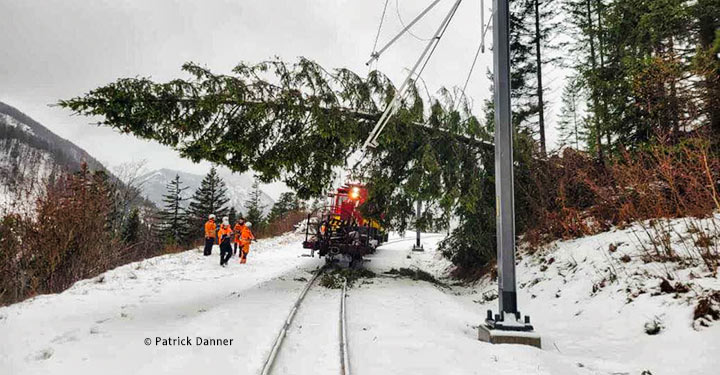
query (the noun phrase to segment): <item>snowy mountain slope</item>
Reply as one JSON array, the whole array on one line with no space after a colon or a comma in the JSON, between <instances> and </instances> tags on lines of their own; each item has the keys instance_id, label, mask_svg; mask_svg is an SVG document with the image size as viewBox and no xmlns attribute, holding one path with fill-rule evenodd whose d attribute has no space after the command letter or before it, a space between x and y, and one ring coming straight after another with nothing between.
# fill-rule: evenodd
<instances>
[{"instance_id":1,"label":"snowy mountain slope","mask_svg":"<svg viewBox=\"0 0 720 375\"><path fill-rule=\"evenodd\" d=\"M14 139L0 139L0 213L9 212L29 212L32 208L32 204L44 190L45 182L54 174L62 169L54 160L51 154Z\"/></svg>"},{"instance_id":2,"label":"snowy mountain slope","mask_svg":"<svg viewBox=\"0 0 720 375\"><path fill-rule=\"evenodd\" d=\"M642 262L637 256L642 250L630 240L636 227L571 241L558 242L544 252L526 255L518 262L519 308L532 319L543 340L543 349L512 345L493 345L478 341L476 328L484 318L486 308L497 309L496 284L488 279L471 286L445 286L384 274L392 268L419 268L444 278L450 265L435 249L443 236L423 234L425 253L410 252L414 236L388 243L366 259L365 266L378 276L360 281L347 294L350 367L357 374L714 374L720 363L720 322L709 322L709 327L693 326L693 305L689 293L658 294L657 270L670 270L676 281L691 282L696 293L720 288L717 277L700 268L691 269ZM234 258L227 269L218 267L217 247L212 257L202 257L198 250L163 256L117 268L91 280L81 281L61 294L41 296L0 309L0 367L14 374L55 373L95 374L99 371L112 374L202 373L210 369L217 374L257 374L277 334L310 272L325 261L301 256L301 235L290 234L258 242L250 255L250 263L241 267ZM313 306L301 306L273 372L279 374L336 374L335 367L316 356L319 346L329 345L338 350L331 334L337 323L337 290L315 289L309 300ZM232 346L156 346L157 338L189 337L195 341L197 336L233 339ZM660 316L665 328L653 337L645 333L644 323ZM619 276L610 281L605 271L612 264ZM632 258L620 268L615 262L626 254ZM609 243L627 242L610 254ZM639 294L630 285L640 285L648 290ZM328 320L316 318L326 310ZM302 335L310 329L318 334ZM327 362L337 358L325 356Z\"/></svg>"},{"instance_id":3,"label":"snowy mountain slope","mask_svg":"<svg viewBox=\"0 0 720 375\"><path fill-rule=\"evenodd\" d=\"M84 161L92 170L104 169L103 165L84 150L70 141L60 137L48 129L19 110L5 103L0 102L0 123L7 126L20 129L32 139L32 144L45 150L52 154L54 158L59 160L61 165L68 167L71 169L77 169ZM8 137L5 134L2 138Z\"/></svg>"},{"instance_id":4,"label":"snowy mountain slope","mask_svg":"<svg viewBox=\"0 0 720 375\"><path fill-rule=\"evenodd\" d=\"M189 198L200 185L205 176L168 169L160 169L148 173L140 177L140 181L142 181L142 189L145 196L159 207L163 206L162 198L166 191L166 187L169 181L179 174L183 186L190 188L185 191L185 197ZM225 182L228 189L228 196L230 200L230 204L237 209L243 211L245 202L249 198L252 187L253 181L250 176L225 173L220 172L220 176ZM274 202L272 198L263 192L261 199L262 203L265 207L264 213L268 214Z\"/></svg>"},{"instance_id":5,"label":"snowy mountain slope","mask_svg":"<svg viewBox=\"0 0 720 375\"><path fill-rule=\"evenodd\" d=\"M90 169L105 169L102 165L83 150L69 141L59 137L46 128L15 108L0 102L0 214L7 212L29 212L34 206L34 202L43 191L47 180L63 171L79 169L83 162L87 162Z\"/></svg>"},{"instance_id":6,"label":"snowy mountain slope","mask_svg":"<svg viewBox=\"0 0 720 375\"><path fill-rule=\"evenodd\" d=\"M19 121L12 116L8 114L4 113L0 113L0 123L3 123L10 127L12 127L33 136L35 135L31 127Z\"/></svg>"}]
</instances>

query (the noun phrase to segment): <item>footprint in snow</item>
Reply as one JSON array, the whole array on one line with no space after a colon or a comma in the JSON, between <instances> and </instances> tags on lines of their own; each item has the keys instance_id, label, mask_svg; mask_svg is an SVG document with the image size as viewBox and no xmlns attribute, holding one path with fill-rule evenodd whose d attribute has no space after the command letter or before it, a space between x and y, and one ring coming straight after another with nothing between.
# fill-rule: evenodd
<instances>
[{"instance_id":1,"label":"footprint in snow","mask_svg":"<svg viewBox=\"0 0 720 375\"><path fill-rule=\"evenodd\" d=\"M50 358L51 358L55 351L51 348L47 348L37 352L33 355L31 357L32 360L39 361L46 360Z\"/></svg>"},{"instance_id":2,"label":"footprint in snow","mask_svg":"<svg viewBox=\"0 0 720 375\"><path fill-rule=\"evenodd\" d=\"M59 344L73 341L77 341L77 334L78 330L72 330L66 332L61 335L57 336L51 340L52 343L56 343Z\"/></svg>"}]
</instances>

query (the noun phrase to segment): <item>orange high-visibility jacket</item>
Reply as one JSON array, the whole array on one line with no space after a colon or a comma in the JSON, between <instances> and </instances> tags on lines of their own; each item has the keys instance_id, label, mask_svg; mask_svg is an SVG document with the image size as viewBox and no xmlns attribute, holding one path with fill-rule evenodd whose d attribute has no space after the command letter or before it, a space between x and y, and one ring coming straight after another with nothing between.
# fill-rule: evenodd
<instances>
[{"instance_id":1,"label":"orange high-visibility jacket","mask_svg":"<svg viewBox=\"0 0 720 375\"><path fill-rule=\"evenodd\" d=\"M250 229L244 225L242 227L241 236L241 240L244 246L245 245L249 245L252 239L253 241L254 237L254 236Z\"/></svg>"},{"instance_id":2,"label":"orange high-visibility jacket","mask_svg":"<svg viewBox=\"0 0 720 375\"><path fill-rule=\"evenodd\" d=\"M234 229L234 234L235 234L234 238L234 242L240 244L241 244L241 234L242 230L245 226L241 224L239 222L235 224Z\"/></svg>"},{"instance_id":3,"label":"orange high-visibility jacket","mask_svg":"<svg viewBox=\"0 0 720 375\"><path fill-rule=\"evenodd\" d=\"M218 232L218 238L217 240L219 245L224 235L225 236L232 236L232 231L229 225L226 225L222 224Z\"/></svg>"},{"instance_id":4,"label":"orange high-visibility jacket","mask_svg":"<svg viewBox=\"0 0 720 375\"><path fill-rule=\"evenodd\" d=\"M208 238L215 238L216 225L213 219L209 220L205 223L205 237Z\"/></svg>"}]
</instances>

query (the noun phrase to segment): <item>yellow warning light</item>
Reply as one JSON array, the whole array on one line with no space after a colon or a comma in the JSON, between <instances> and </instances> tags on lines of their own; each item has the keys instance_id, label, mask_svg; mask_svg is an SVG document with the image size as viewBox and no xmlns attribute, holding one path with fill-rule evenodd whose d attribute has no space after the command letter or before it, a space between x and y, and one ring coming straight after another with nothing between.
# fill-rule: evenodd
<instances>
[{"instance_id":1,"label":"yellow warning light","mask_svg":"<svg viewBox=\"0 0 720 375\"><path fill-rule=\"evenodd\" d=\"M360 195L360 191L358 187L353 187L351 190L350 194L350 198L354 200L358 199Z\"/></svg>"}]
</instances>

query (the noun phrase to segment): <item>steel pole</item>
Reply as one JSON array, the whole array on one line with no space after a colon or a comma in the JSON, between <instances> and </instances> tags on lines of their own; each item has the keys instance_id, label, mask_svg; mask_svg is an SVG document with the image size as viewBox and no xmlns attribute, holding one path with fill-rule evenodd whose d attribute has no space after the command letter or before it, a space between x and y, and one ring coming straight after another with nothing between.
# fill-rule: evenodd
<instances>
[{"instance_id":1,"label":"steel pole","mask_svg":"<svg viewBox=\"0 0 720 375\"><path fill-rule=\"evenodd\" d=\"M421 202L419 199L417 202L416 223L416 247L420 249L420 244L421 238L420 229L417 223L417 222L420 218L421 214Z\"/></svg>"},{"instance_id":2,"label":"steel pole","mask_svg":"<svg viewBox=\"0 0 720 375\"><path fill-rule=\"evenodd\" d=\"M509 35L509 0L494 0L494 25L493 29L494 65L495 143L495 164L497 243L497 250L500 317L517 314L517 305L515 267L515 235L513 169L513 133L511 115L510 58Z\"/></svg>"},{"instance_id":3,"label":"steel pole","mask_svg":"<svg viewBox=\"0 0 720 375\"><path fill-rule=\"evenodd\" d=\"M411 250L416 251L424 251L424 250L421 244L421 235L420 231L419 224L418 225L421 216L422 208L422 204L420 200L417 201L416 212L416 218L415 222L416 232L416 243Z\"/></svg>"}]
</instances>

